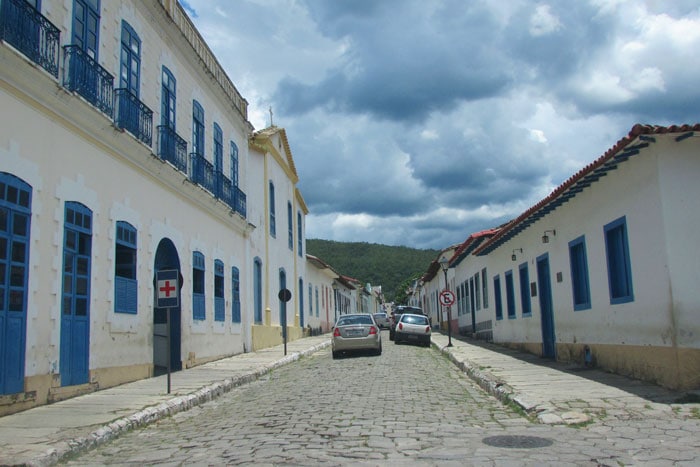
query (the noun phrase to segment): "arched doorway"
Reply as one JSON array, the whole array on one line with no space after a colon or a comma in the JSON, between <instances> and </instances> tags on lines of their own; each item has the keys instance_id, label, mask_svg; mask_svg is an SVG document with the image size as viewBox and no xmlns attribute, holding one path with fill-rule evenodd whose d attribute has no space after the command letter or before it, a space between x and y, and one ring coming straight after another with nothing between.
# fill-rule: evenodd
<instances>
[{"instance_id":1,"label":"arched doorway","mask_svg":"<svg viewBox=\"0 0 700 467\"><path fill-rule=\"evenodd\" d=\"M166 324L168 320L167 308L158 308L155 304L157 303L154 286L154 306L153 321L154 325L153 352L154 376L167 373L168 351L167 343L168 329ZM170 340L170 363L171 371L178 371L182 369L181 350L181 298L178 306L170 308L169 326ZM182 289L182 277L179 258L176 248L171 240L164 238L159 243L155 257L153 280L155 284L155 274L162 270L177 270L179 274L179 284Z\"/></svg>"}]
</instances>

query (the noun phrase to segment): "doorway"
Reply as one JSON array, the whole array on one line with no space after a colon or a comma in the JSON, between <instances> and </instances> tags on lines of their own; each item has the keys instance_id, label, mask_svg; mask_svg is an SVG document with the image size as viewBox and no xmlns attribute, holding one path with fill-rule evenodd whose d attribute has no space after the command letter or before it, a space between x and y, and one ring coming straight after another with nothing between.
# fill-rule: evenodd
<instances>
[{"instance_id":1,"label":"doorway","mask_svg":"<svg viewBox=\"0 0 700 467\"><path fill-rule=\"evenodd\" d=\"M182 369L181 348L181 296L177 307L163 308L157 307L156 290L154 285L153 342L153 354L154 376L167 373L168 363L168 333L170 337L170 371L178 371ZM183 284L179 258L176 247L170 239L164 238L159 243L155 257L153 280L155 284L155 274L162 270L178 270L180 290ZM170 309L169 319L167 314Z\"/></svg>"}]
</instances>

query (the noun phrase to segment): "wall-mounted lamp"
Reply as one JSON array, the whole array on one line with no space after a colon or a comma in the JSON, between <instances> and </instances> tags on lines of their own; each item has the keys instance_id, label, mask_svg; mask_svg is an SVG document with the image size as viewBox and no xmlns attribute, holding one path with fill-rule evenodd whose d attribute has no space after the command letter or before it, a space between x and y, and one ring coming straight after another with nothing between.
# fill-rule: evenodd
<instances>
[{"instance_id":1,"label":"wall-mounted lamp","mask_svg":"<svg viewBox=\"0 0 700 467\"><path fill-rule=\"evenodd\" d=\"M549 236L546 234L551 232L552 236L556 236L556 230L552 229L553 230L545 230L542 237L542 243L549 243Z\"/></svg>"},{"instance_id":2,"label":"wall-mounted lamp","mask_svg":"<svg viewBox=\"0 0 700 467\"><path fill-rule=\"evenodd\" d=\"M515 252L518 251L521 253L523 252L522 248L516 248L518 249L513 249L513 252L511 257L512 261L516 261L517 260L517 256L516 256Z\"/></svg>"}]
</instances>

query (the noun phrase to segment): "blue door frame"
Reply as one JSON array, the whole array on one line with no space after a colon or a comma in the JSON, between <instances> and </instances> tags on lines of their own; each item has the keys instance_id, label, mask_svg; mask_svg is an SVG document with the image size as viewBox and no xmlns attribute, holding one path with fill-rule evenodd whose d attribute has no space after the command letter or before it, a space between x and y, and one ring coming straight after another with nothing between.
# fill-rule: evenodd
<instances>
[{"instance_id":1,"label":"blue door frame","mask_svg":"<svg viewBox=\"0 0 700 467\"><path fill-rule=\"evenodd\" d=\"M539 288L539 299L541 314L541 325L543 345L543 357L548 358L556 358L555 335L553 312L553 303L551 287L551 281L548 253L537 257L537 273Z\"/></svg>"},{"instance_id":2,"label":"blue door frame","mask_svg":"<svg viewBox=\"0 0 700 467\"><path fill-rule=\"evenodd\" d=\"M90 313L91 250L92 232L92 211L78 202L66 202L65 213L63 257L63 278L61 320L60 363L61 385L66 386L88 383L89 378Z\"/></svg>"},{"instance_id":3,"label":"blue door frame","mask_svg":"<svg viewBox=\"0 0 700 467\"><path fill-rule=\"evenodd\" d=\"M182 369L181 348L181 295L177 307L170 307L169 328L162 326L168 319L167 315L168 309L155 306L157 300L155 296L156 291L154 286L154 310L153 314L154 330L154 343L158 342L159 338L164 341L167 337L166 330L170 335L170 371L178 371ZM172 241L165 237L159 242L156 252L154 264L154 284L157 272L163 270L177 270L179 277L179 285L182 290L183 283L178 252ZM157 353L164 349L154 344L154 372L154 376L167 373L167 357ZM159 332L160 328L165 328L163 333ZM157 364L163 363L163 357L165 364ZM163 348L167 351L167 347Z\"/></svg>"},{"instance_id":4,"label":"blue door frame","mask_svg":"<svg viewBox=\"0 0 700 467\"><path fill-rule=\"evenodd\" d=\"M27 292L32 189L28 184L12 175L0 172L0 394L14 394L24 391L24 375L26 338Z\"/></svg>"}]
</instances>

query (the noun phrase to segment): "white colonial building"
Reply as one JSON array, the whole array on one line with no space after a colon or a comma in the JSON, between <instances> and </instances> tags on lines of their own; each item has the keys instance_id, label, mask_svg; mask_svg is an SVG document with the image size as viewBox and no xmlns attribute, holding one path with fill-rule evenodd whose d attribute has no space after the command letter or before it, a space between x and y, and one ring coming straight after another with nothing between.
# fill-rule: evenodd
<instances>
[{"instance_id":1,"label":"white colonial building","mask_svg":"<svg viewBox=\"0 0 700 467\"><path fill-rule=\"evenodd\" d=\"M285 309L291 338L300 335L306 287L305 231L306 206L295 184L298 180L284 130L274 127L256 133L247 118L247 102L236 89L180 5L174 0L1 0L0 5L0 203L0 415L85 392L199 364L264 346L281 343L279 290L286 287L293 294Z\"/></svg>"},{"instance_id":2,"label":"white colonial building","mask_svg":"<svg viewBox=\"0 0 700 467\"><path fill-rule=\"evenodd\" d=\"M452 329L550 358L596 366L677 389L700 388L700 296L696 290L700 279L700 252L693 238L700 228L700 210L696 202L700 197L700 125L660 127L638 125L605 154L567 180L550 195L512 221L496 229L471 235L450 259L451 287L458 289L458 314L453 316Z\"/></svg>"}]
</instances>

